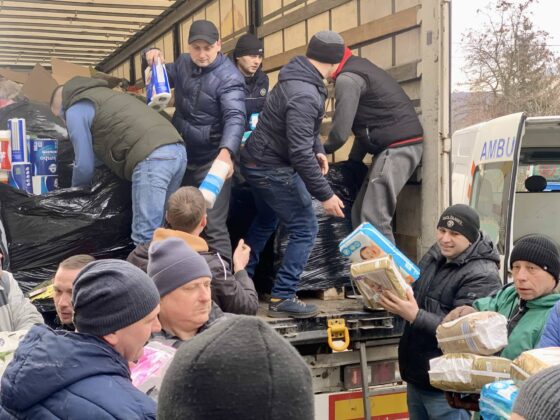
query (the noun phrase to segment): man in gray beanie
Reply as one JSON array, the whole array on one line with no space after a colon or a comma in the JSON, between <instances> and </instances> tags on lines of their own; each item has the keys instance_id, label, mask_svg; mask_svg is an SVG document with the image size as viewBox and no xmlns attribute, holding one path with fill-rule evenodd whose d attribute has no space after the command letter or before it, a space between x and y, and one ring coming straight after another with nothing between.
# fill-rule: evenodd
<instances>
[{"instance_id":1,"label":"man in gray beanie","mask_svg":"<svg viewBox=\"0 0 560 420\"><path fill-rule=\"evenodd\" d=\"M556 366L544 370L526 380L522 386L516 399L510 420L550 420L560 418L560 366Z\"/></svg>"},{"instance_id":2,"label":"man in gray beanie","mask_svg":"<svg viewBox=\"0 0 560 420\"><path fill-rule=\"evenodd\" d=\"M259 117L259 122L241 153L241 171L251 188L256 201L257 214L245 239L251 250L250 261L246 268L249 276L253 277L261 252L281 221L290 238L271 293L268 315L272 317L284 317L305 318L315 316L318 312L317 306L300 302L296 295L297 285L314 244L318 228L311 196L321 202L327 215L344 217L342 201L335 195L325 177L328 171L328 161L319 137L319 131L325 111L325 101L328 94L323 80L329 77L343 57L344 41L338 33L330 31L322 31L315 34L310 40L305 57L297 56L281 69L276 86L271 92Z\"/></svg>"},{"instance_id":3,"label":"man in gray beanie","mask_svg":"<svg viewBox=\"0 0 560 420\"><path fill-rule=\"evenodd\" d=\"M152 242L149 251L149 259L147 271L158 289L161 300L161 310L158 316L162 326L162 333L154 334L153 340L162 342L177 348L182 342L191 338L208 327L222 317L223 313L211 298L211 272L204 258L192 248L182 239L172 237L164 240Z\"/></svg>"},{"instance_id":4,"label":"man in gray beanie","mask_svg":"<svg viewBox=\"0 0 560 420\"><path fill-rule=\"evenodd\" d=\"M197 420L253 420L267 419L272 420L314 420L314 403L311 374L304 360L290 344L261 319L245 316L234 316L191 340L179 348L164 378L158 402L158 418L164 420L184 419Z\"/></svg>"},{"instance_id":5,"label":"man in gray beanie","mask_svg":"<svg viewBox=\"0 0 560 420\"><path fill-rule=\"evenodd\" d=\"M159 296L156 288L150 278L138 268L125 261L108 259L92 262L81 270L73 286L74 323L78 332L55 331L45 326L34 326L20 344L2 379L0 402L0 418L63 418L106 419L110 418L129 419L155 419L156 409L155 403L131 384L129 364L142 356L143 348L151 334L161 329L157 316L159 312Z\"/></svg>"}]
</instances>

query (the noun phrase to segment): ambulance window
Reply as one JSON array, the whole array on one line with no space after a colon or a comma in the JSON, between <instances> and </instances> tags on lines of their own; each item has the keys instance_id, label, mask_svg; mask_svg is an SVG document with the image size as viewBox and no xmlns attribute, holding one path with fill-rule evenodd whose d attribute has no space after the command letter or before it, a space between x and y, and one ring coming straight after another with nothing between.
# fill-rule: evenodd
<instances>
[{"instance_id":1,"label":"ambulance window","mask_svg":"<svg viewBox=\"0 0 560 420\"><path fill-rule=\"evenodd\" d=\"M505 240L505 221L507 213L507 198L509 193L510 177L512 166L512 162L499 162L479 165L474 175L472 193L470 205L477 210L480 218L481 229L487 233L496 245L499 251L503 251Z\"/></svg>"}]
</instances>

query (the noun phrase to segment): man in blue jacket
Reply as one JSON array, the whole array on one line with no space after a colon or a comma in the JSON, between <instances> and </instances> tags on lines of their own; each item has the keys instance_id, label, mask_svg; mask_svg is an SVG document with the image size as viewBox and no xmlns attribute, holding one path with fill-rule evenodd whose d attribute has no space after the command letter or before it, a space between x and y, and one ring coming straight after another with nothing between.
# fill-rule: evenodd
<instances>
[{"instance_id":1,"label":"man in blue jacket","mask_svg":"<svg viewBox=\"0 0 560 420\"><path fill-rule=\"evenodd\" d=\"M176 109L172 119L173 124L182 136L187 146L188 162L183 185L199 187L216 158L230 165L230 172L212 209L208 209L208 223L205 232L210 247L231 262L232 253L228 230L226 226L231 188L231 176L233 172L232 158L238 151L245 128L246 117L245 108L245 85L243 77L229 59L221 53L221 43L216 26L211 21L197 20L191 26L188 39L189 53L180 55L176 61L166 66L170 83L175 90L175 103ZM146 61L150 66L157 57L163 60L163 54L155 48L146 52Z\"/></svg>"},{"instance_id":2,"label":"man in blue jacket","mask_svg":"<svg viewBox=\"0 0 560 420\"><path fill-rule=\"evenodd\" d=\"M23 418L36 419L59 418L104 419L156 419L156 403L132 385L128 363L138 360L143 355L143 347L153 333L160 331L161 327L158 320L159 306L159 294L152 280L138 268L125 261L108 259L93 262L84 267L75 282L73 291L74 323L78 332L55 331L45 326L34 326L21 342L2 378L0 401L0 418Z\"/></svg>"},{"instance_id":3,"label":"man in blue jacket","mask_svg":"<svg viewBox=\"0 0 560 420\"><path fill-rule=\"evenodd\" d=\"M274 317L288 317L302 318L315 316L318 311L316 305L306 305L297 298L296 291L300 276L306 264L315 240L318 228L311 195L320 201L327 215L344 217L342 201L335 195L324 176L328 170L328 162L319 138L319 129L325 112L324 107L327 94L324 79L330 76L342 58L345 44L339 34L329 31L321 31L313 36L309 43L305 57L299 56L292 59L280 72L278 82L270 94L260 116L258 125L241 153L242 172L252 189L257 209L257 214L246 237L246 242L251 248L250 261L246 268L249 276L253 276L261 252L280 221L288 232L289 241L271 293L268 315Z\"/></svg>"}]
</instances>

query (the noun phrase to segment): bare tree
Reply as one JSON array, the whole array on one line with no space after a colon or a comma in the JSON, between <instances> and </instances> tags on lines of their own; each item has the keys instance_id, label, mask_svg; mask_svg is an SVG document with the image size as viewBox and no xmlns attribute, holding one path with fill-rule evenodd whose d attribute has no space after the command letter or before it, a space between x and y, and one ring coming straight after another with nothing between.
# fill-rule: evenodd
<instances>
[{"instance_id":1,"label":"bare tree","mask_svg":"<svg viewBox=\"0 0 560 420\"><path fill-rule=\"evenodd\" d=\"M486 8L477 12L484 23L483 29L479 31L471 30L462 36L462 41L466 46L466 64L463 69L467 75L468 83L472 91L491 93L490 98L485 97L481 102L481 95L473 97L469 108L487 117L491 118L515 112L524 111L531 115L548 115L560 113L560 61L548 46L549 34L534 27L530 7L539 0L492 0Z\"/></svg>"}]
</instances>

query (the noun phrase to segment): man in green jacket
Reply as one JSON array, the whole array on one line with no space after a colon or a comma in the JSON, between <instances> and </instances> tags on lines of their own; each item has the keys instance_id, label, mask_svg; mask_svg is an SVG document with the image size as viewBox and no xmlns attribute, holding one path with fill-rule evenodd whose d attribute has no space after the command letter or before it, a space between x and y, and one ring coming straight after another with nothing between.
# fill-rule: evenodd
<instances>
[{"instance_id":1,"label":"man in green jacket","mask_svg":"<svg viewBox=\"0 0 560 420\"><path fill-rule=\"evenodd\" d=\"M510 259L510 267L513 279L513 283L508 284L493 296L478 299L474 301L472 306L461 306L450 312L444 320L446 322L476 311L495 311L507 317L508 321L508 345L501 351L501 356L512 360L524 351L535 348L539 342L549 312L560 298L560 294L554 293L560 277L560 253L557 245L550 239L542 235L531 235L520 239L512 251Z\"/></svg>"},{"instance_id":2,"label":"man in green jacket","mask_svg":"<svg viewBox=\"0 0 560 420\"><path fill-rule=\"evenodd\" d=\"M133 210L132 233L132 240L137 245L149 242L155 229L161 226L164 218L165 204L169 195L179 188L183 176L185 172L187 159L185 147L181 136L168 120L132 96L110 90L106 81L84 77L74 77L64 85L56 88L51 99L51 111L66 123L69 138L73 145L75 156L72 180L72 187L90 186L93 176L96 156L100 160L119 177L132 182L132 206Z\"/></svg>"}]
</instances>

